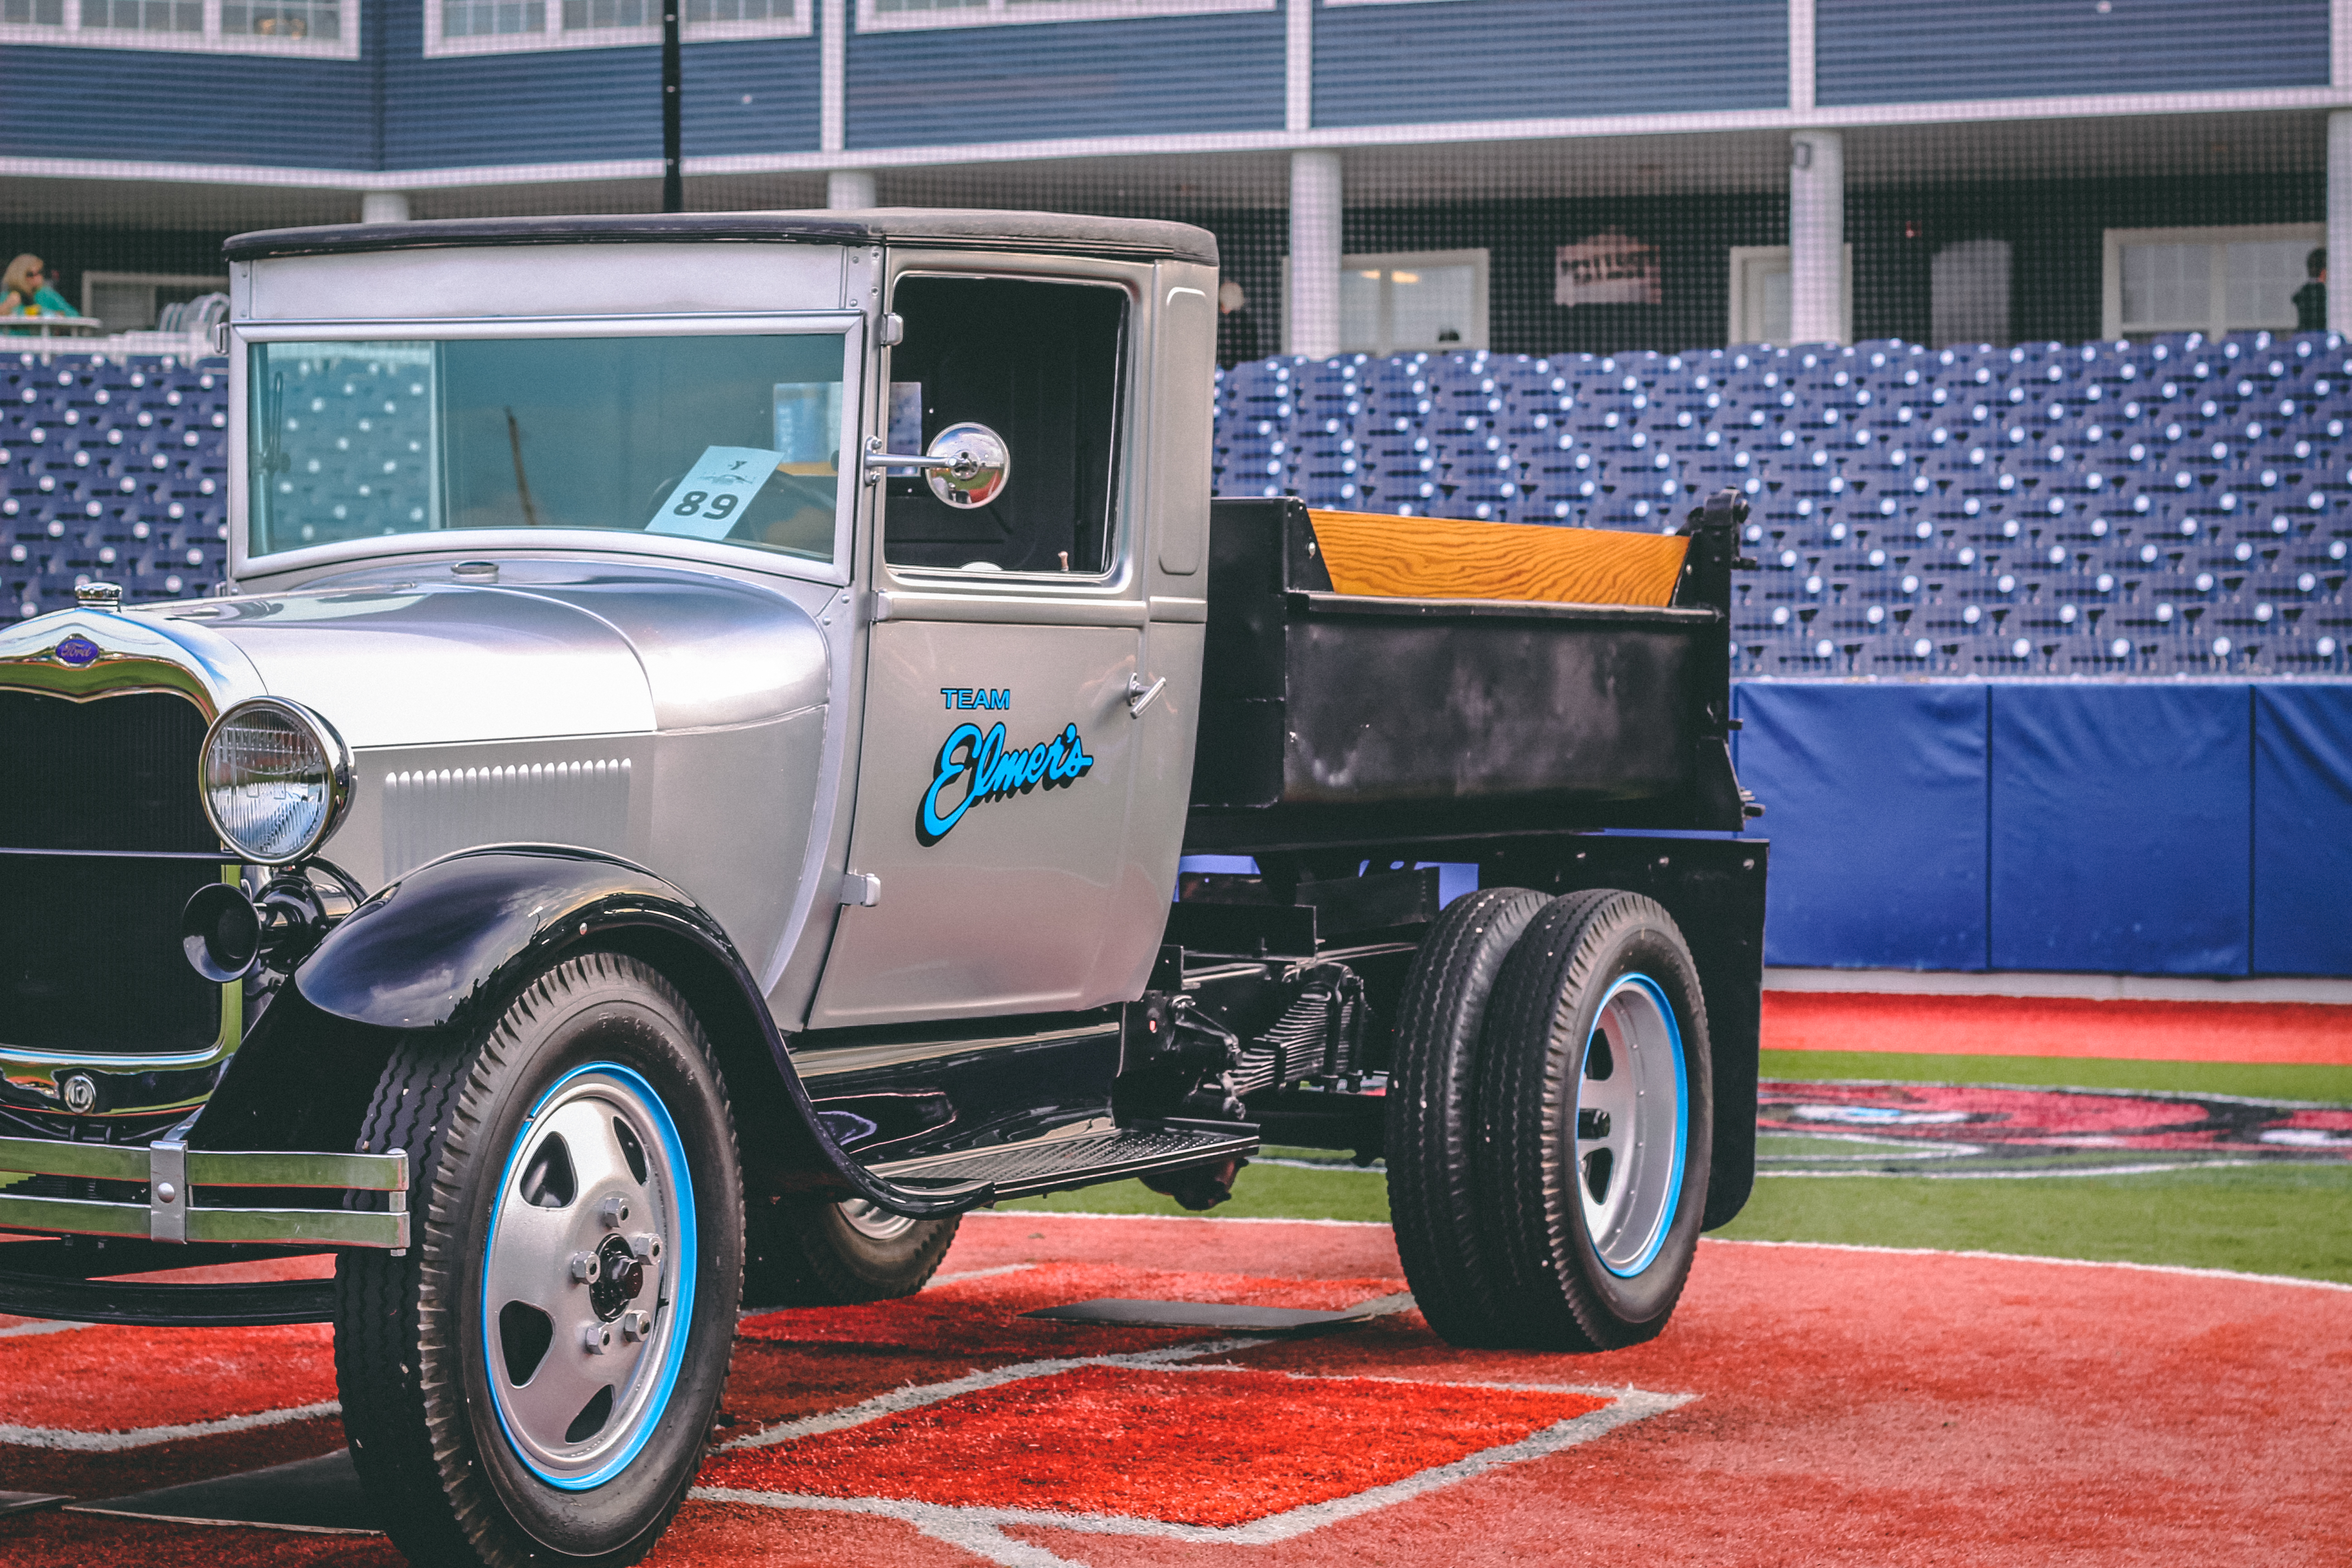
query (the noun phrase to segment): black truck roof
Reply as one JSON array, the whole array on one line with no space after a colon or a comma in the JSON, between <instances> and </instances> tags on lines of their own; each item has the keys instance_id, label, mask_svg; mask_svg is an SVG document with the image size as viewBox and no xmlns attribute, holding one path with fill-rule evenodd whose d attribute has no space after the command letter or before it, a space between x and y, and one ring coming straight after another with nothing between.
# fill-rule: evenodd
<instances>
[{"instance_id":1,"label":"black truck roof","mask_svg":"<svg viewBox=\"0 0 2352 1568\"><path fill-rule=\"evenodd\" d=\"M1194 226L1163 221L1018 211L877 208L759 212L442 219L388 224L343 225L257 231L232 237L224 245L225 258L234 262L312 255L515 245L730 242L734 243L876 244L944 248L1088 255L1124 259L1179 259L1216 266L1216 237Z\"/></svg>"}]
</instances>

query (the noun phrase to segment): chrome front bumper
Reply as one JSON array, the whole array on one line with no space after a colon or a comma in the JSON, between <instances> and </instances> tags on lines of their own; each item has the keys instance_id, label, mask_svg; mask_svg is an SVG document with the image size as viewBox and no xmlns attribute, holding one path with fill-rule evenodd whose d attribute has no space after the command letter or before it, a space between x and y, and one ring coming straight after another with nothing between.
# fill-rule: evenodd
<instances>
[{"instance_id":1,"label":"chrome front bumper","mask_svg":"<svg viewBox=\"0 0 2352 1568\"><path fill-rule=\"evenodd\" d=\"M21 1173L146 1184L145 1203L20 1195L0 1186L0 1231L144 1238L169 1243L241 1243L401 1249L410 1246L409 1170L404 1150L382 1154L192 1150L172 1138L140 1146L0 1137L0 1176ZM199 1187L290 1188L386 1194L383 1210L239 1207L194 1204Z\"/></svg>"}]
</instances>

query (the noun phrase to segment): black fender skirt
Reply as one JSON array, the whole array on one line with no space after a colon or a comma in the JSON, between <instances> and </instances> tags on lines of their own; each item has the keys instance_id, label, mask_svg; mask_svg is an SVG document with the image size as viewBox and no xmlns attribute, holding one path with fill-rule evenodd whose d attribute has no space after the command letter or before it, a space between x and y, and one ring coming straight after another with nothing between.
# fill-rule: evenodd
<instances>
[{"instance_id":1,"label":"black fender skirt","mask_svg":"<svg viewBox=\"0 0 2352 1568\"><path fill-rule=\"evenodd\" d=\"M822 1126L756 983L726 933L691 898L651 871L623 860L575 848L535 846L466 851L429 863L379 891L338 924L294 973L294 985L307 1005L333 1017L388 1030L469 1030L507 1004L530 976L568 952L620 944L653 936L688 946L733 988L733 1011L761 1035L782 1114L756 1130L775 1161L826 1189L907 1217L929 1218L961 1213L991 1199L986 1183L910 1188L876 1176L841 1150ZM737 1085L739 1105L751 1086Z\"/></svg>"}]
</instances>

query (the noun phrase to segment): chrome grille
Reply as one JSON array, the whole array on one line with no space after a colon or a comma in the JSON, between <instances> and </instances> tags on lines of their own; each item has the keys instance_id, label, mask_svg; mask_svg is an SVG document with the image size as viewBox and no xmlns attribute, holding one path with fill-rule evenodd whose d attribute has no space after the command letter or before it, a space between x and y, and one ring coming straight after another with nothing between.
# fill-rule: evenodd
<instances>
[{"instance_id":1,"label":"chrome grille","mask_svg":"<svg viewBox=\"0 0 2352 1568\"><path fill-rule=\"evenodd\" d=\"M110 1055L198 1051L214 1043L221 1025L222 993L189 970L178 943L180 910L197 886L221 876L220 865L205 861L0 853L0 1046L41 1052ZM0 689L0 849L212 853L219 849L198 800L197 769L206 717L191 700L167 692L131 692L79 702L38 692Z\"/></svg>"}]
</instances>

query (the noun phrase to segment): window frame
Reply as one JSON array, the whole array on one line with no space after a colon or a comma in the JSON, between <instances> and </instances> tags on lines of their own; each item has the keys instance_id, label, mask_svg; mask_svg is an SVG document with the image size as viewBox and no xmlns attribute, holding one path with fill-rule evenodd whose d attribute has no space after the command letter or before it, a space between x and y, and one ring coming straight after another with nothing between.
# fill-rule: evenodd
<instances>
[{"instance_id":1,"label":"window frame","mask_svg":"<svg viewBox=\"0 0 2352 1568\"><path fill-rule=\"evenodd\" d=\"M2111 342L2133 335L2197 331L2215 339L2233 331L2294 331L2293 324L2260 323L2229 324L2226 318L2227 272L2221 247L2232 243L2302 241L2315 248L2326 246L2326 222L2260 225L2200 226L2151 228L2107 228L2103 234L2102 302L2102 336ZM2178 325L2127 325L2123 319L2122 249L2127 245L2161 245L2166 244L2203 244L2214 248L2209 271L2208 321Z\"/></svg>"},{"instance_id":2,"label":"window frame","mask_svg":"<svg viewBox=\"0 0 2352 1568\"><path fill-rule=\"evenodd\" d=\"M1271 11L1277 0L985 0L985 4L933 10L883 10L879 0L856 0L856 30L861 33L1133 19L1143 17Z\"/></svg>"},{"instance_id":3,"label":"window frame","mask_svg":"<svg viewBox=\"0 0 2352 1568\"><path fill-rule=\"evenodd\" d=\"M873 552L877 577L910 590L990 595L1046 586L1076 590L1088 596L1126 595L1136 578L1134 542L1127 490L1132 464L1129 413L1136 393L1137 338L1144 328L1139 318L1150 296L1129 277L1114 273L1034 269L996 269L934 255L911 255L889 274L887 296L895 311L898 286L909 279L1037 282L1114 289L1124 299L1114 373L1115 402L1110 419L1111 461L1107 479L1104 561L1098 572L972 571L959 567L935 567L889 560L888 480L875 485ZM882 367L874 374L881 408L872 430L887 441L890 420L889 397L898 374L896 343L884 349ZM1017 473L1021 455L1015 450L1012 457ZM900 477L908 470L892 469L889 477Z\"/></svg>"},{"instance_id":4,"label":"window frame","mask_svg":"<svg viewBox=\"0 0 2352 1568\"><path fill-rule=\"evenodd\" d=\"M167 32L82 26L82 0L62 0L62 21L57 25L0 22L0 45L237 54L315 58L357 59L361 54L361 0L336 0L341 37L332 40L223 33L221 17L226 0L201 0L203 25L198 32Z\"/></svg>"},{"instance_id":5,"label":"window frame","mask_svg":"<svg viewBox=\"0 0 2352 1568\"><path fill-rule=\"evenodd\" d=\"M1402 269L1467 266L1473 268L1473 314L1475 323L1474 331L1458 342L1442 343L1400 342L1382 347L1340 343L1340 353L1404 354L1425 353L1431 354L1486 351L1491 348L1491 250L1487 247L1463 247L1458 249L1349 254L1342 255L1340 271L1343 275L1377 269L1385 274ZM1290 262L1286 255L1282 262L1282 342L1291 344L1293 307Z\"/></svg>"},{"instance_id":6,"label":"window frame","mask_svg":"<svg viewBox=\"0 0 2352 1568\"><path fill-rule=\"evenodd\" d=\"M1760 324L1747 321L1746 287L1748 271L1758 264L1779 261L1793 272L1792 247L1787 245L1771 246L1733 246L1727 247L1727 304L1726 344L1769 343L1775 347L1790 347L1788 343L1773 343L1760 333ZM1839 342L1853 342L1853 310L1854 295L1853 243L1847 240L1843 247Z\"/></svg>"},{"instance_id":7,"label":"window frame","mask_svg":"<svg viewBox=\"0 0 2352 1568\"><path fill-rule=\"evenodd\" d=\"M619 529L445 529L310 544L257 554L252 547L249 347L270 342L434 341L469 339L837 334L844 338L844 455L859 442L868 364L866 316L856 311L828 309L796 312L716 312L665 315L252 321L234 324L227 353L230 369L227 480L230 580L462 551L655 557L842 585L851 581L862 485L845 470L838 489L833 560L823 562L748 545Z\"/></svg>"},{"instance_id":8,"label":"window frame","mask_svg":"<svg viewBox=\"0 0 2352 1568\"><path fill-rule=\"evenodd\" d=\"M82 273L79 308L84 315L104 320L104 313L92 308L95 286L143 286L152 289L185 288L203 285L202 292L227 293L231 280L225 275L174 274L150 272L131 272L91 269ZM110 331L153 331L152 322L146 327L119 328L110 323Z\"/></svg>"},{"instance_id":9,"label":"window frame","mask_svg":"<svg viewBox=\"0 0 2352 1568\"><path fill-rule=\"evenodd\" d=\"M562 26L562 0L544 0L547 22L541 32L447 37L443 33L446 0L425 0L423 54L426 58L562 49L649 47L661 44L663 30L658 22L636 26L594 27L566 31ZM688 22L681 19L682 41L695 43L738 39L811 37L814 33L815 0L793 0L793 16L785 20Z\"/></svg>"}]
</instances>

